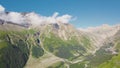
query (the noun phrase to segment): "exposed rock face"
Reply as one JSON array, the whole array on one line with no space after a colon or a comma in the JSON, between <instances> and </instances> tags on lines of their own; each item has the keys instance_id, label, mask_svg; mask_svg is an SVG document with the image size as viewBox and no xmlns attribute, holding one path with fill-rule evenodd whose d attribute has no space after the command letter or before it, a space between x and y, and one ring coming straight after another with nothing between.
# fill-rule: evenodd
<instances>
[{"instance_id":1,"label":"exposed rock face","mask_svg":"<svg viewBox=\"0 0 120 68\"><path fill-rule=\"evenodd\" d=\"M4 20L0 20L0 25L3 25L4 24Z\"/></svg>"},{"instance_id":2,"label":"exposed rock face","mask_svg":"<svg viewBox=\"0 0 120 68\"><path fill-rule=\"evenodd\" d=\"M96 45L98 46L96 47L103 46L99 44L104 43L104 41L108 38L114 36L118 31L119 33L120 27L120 25L109 26L109 25L104 24L104 25L97 27L92 27L85 29L78 29L81 31L85 32L87 34L88 32L88 36L89 34L92 38L92 35L94 39L97 40L95 44Z\"/></svg>"}]
</instances>

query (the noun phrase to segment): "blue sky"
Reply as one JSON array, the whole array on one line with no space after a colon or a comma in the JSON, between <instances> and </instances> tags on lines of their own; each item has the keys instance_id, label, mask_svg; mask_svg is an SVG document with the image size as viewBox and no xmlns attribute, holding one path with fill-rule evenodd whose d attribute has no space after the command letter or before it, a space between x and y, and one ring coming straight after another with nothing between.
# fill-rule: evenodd
<instances>
[{"instance_id":1,"label":"blue sky","mask_svg":"<svg viewBox=\"0 0 120 68\"><path fill-rule=\"evenodd\" d=\"M4 6L6 9L6 11L10 11L23 12L31 12L33 11L37 13L42 15L49 16L53 14L54 12L58 12L61 14L59 15L67 14L71 15L75 18L77 19L75 21L71 21L71 25L72 24L78 28L80 27L84 28L94 26L98 26L104 24L114 25L115 24L120 24L120 0L0 0L0 4Z\"/></svg>"}]
</instances>

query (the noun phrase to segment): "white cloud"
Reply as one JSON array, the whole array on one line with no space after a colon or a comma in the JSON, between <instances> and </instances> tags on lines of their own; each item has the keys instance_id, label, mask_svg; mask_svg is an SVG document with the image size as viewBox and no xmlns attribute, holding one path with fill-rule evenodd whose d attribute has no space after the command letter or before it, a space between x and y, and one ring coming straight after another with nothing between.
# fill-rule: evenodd
<instances>
[{"instance_id":1,"label":"white cloud","mask_svg":"<svg viewBox=\"0 0 120 68\"><path fill-rule=\"evenodd\" d=\"M47 23L57 23L57 20L56 19L59 14L60 13L56 12L51 16L45 18L47 19L45 19Z\"/></svg>"},{"instance_id":2,"label":"white cloud","mask_svg":"<svg viewBox=\"0 0 120 68\"><path fill-rule=\"evenodd\" d=\"M11 12L7 14L4 12L0 14L0 19L2 19L6 21L10 21L14 23L21 24L23 24L25 21L25 19L23 15L17 12Z\"/></svg>"},{"instance_id":3,"label":"white cloud","mask_svg":"<svg viewBox=\"0 0 120 68\"><path fill-rule=\"evenodd\" d=\"M51 23L68 23L71 19L72 16L67 14L66 15L58 16L59 14L60 13L56 12L51 16L42 16L33 12L29 13L25 14L27 15L22 15L21 13L15 12L9 12L7 15L5 12L5 8L0 5L0 11L2 11L2 13L0 13L0 19L2 19L6 21L10 21L14 23L21 24L28 23L35 26L39 26L40 24Z\"/></svg>"},{"instance_id":4,"label":"white cloud","mask_svg":"<svg viewBox=\"0 0 120 68\"><path fill-rule=\"evenodd\" d=\"M70 20L72 16L68 15L58 16L59 14L60 13L56 12L51 16L46 17L48 16L42 16L37 14L33 12L32 13L28 13L26 16L26 18L29 22L30 23L33 25L36 25L48 23L68 23Z\"/></svg>"},{"instance_id":5,"label":"white cloud","mask_svg":"<svg viewBox=\"0 0 120 68\"><path fill-rule=\"evenodd\" d=\"M11 12L7 15L8 21L12 21L12 22L20 24L25 22L25 19L23 15L19 13L15 12Z\"/></svg>"},{"instance_id":6,"label":"white cloud","mask_svg":"<svg viewBox=\"0 0 120 68\"><path fill-rule=\"evenodd\" d=\"M44 17L43 16L39 16L39 15L33 12L32 13L28 13L26 16L26 18L27 22L33 25L38 25L42 23L43 21L44 23Z\"/></svg>"},{"instance_id":7,"label":"white cloud","mask_svg":"<svg viewBox=\"0 0 120 68\"><path fill-rule=\"evenodd\" d=\"M55 18L60 14L57 12L55 12L52 17Z\"/></svg>"},{"instance_id":8,"label":"white cloud","mask_svg":"<svg viewBox=\"0 0 120 68\"><path fill-rule=\"evenodd\" d=\"M60 16L56 18L57 22L64 23L68 23L71 19L72 16L71 16L67 14L66 15Z\"/></svg>"},{"instance_id":9,"label":"white cloud","mask_svg":"<svg viewBox=\"0 0 120 68\"><path fill-rule=\"evenodd\" d=\"M5 10L5 9L1 4L0 6L0 12L6 11Z\"/></svg>"}]
</instances>

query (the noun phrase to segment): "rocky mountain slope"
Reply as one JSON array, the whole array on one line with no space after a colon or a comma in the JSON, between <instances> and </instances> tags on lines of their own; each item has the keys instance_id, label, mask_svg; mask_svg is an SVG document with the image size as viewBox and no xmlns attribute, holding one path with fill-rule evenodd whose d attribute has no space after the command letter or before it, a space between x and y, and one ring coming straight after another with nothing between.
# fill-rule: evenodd
<instances>
[{"instance_id":1,"label":"rocky mountain slope","mask_svg":"<svg viewBox=\"0 0 120 68\"><path fill-rule=\"evenodd\" d=\"M62 21L59 21L63 19L61 17L55 18L53 18L57 16L53 15L53 16L48 18L47 21L42 21L44 23L40 24L33 24L33 22L36 23L41 23L41 21L35 21L36 20L40 20L37 18L40 17L35 15L37 14L32 13L20 13L20 17L17 19L13 19L15 18L10 19L9 20L9 15L11 17L11 14L8 13L9 12L5 13L2 12L0 16L0 68L108 68L106 67L111 68L115 67L118 68L120 67L119 63L120 63L118 60L120 60L119 56L120 54L119 52L120 48L120 25L116 25L112 26L104 25L99 27L84 29L77 29L70 24L68 23L62 23L67 21L66 20ZM50 23L48 19L50 18L55 19L54 23ZM31 15L35 16L36 17L34 21L32 20L31 19ZM19 18L21 18L21 14L24 19L25 20L22 19L18 20ZM6 17L8 18L8 19L2 19ZM13 13L12 13L13 16L15 14ZM65 17L66 19L66 16L62 16Z\"/></svg>"},{"instance_id":2,"label":"rocky mountain slope","mask_svg":"<svg viewBox=\"0 0 120 68\"><path fill-rule=\"evenodd\" d=\"M97 46L95 51L93 55L91 55L87 56L87 61L89 62L87 67L90 68L88 67L95 68L108 68L104 66L102 66L102 65L107 62L111 60L111 58L117 56L115 55L119 55L119 48L120 47L116 48L116 44L118 47L119 45L120 38L119 40L120 36L119 34L120 32L120 25L110 26L106 25L102 25L104 26L97 27L90 29L85 29L87 30L80 29L80 31L84 31L91 34L88 34L91 36L92 35L96 41L94 43L96 42ZM110 68L116 67L118 68L119 66L120 65L116 66L116 63L113 64L107 67ZM119 60L118 58L117 60ZM107 65L106 63L105 65ZM86 60L85 61L86 63Z\"/></svg>"}]
</instances>

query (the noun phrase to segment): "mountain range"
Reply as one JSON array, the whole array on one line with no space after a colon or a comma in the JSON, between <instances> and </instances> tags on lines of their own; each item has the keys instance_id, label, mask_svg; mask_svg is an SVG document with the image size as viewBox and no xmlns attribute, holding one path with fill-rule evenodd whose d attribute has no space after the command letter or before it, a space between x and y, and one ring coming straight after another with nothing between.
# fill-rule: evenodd
<instances>
[{"instance_id":1,"label":"mountain range","mask_svg":"<svg viewBox=\"0 0 120 68\"><path fill-rule=\"evenodd\" d=\"M20 13L24 19L17 20L21 17L16 16L18 19L15 19L14 14L10 15L10 12L1 12L0 19L0 68L119 68L120 66L120 24L110 26L110 25L105 24L101 26L95 27L90 27L85 29L79 28L80 29L75 28L72 24L66 23L65 24L66 20L62 21L59 21L64 19L60 18L58 18L52 23L47 22L52 20L43 21L42 20L43 23L39 24L34 24L32 23L37 23L41 22L41 21L37 21L39 19L35 18L33 21L31 14L37 16L33 13ZM57 14L50 17L49 17L50 18L55 18Z\"/></svg>"}]
</instances>

